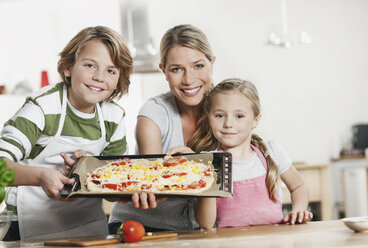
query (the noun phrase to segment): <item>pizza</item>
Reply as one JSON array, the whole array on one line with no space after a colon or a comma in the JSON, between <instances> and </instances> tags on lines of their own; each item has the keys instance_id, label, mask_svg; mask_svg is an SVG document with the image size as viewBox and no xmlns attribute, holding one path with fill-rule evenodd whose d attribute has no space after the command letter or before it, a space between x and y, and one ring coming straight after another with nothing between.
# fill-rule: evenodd
<instances>
[{"instance_id":1,"label":"pizza","mask_svg":"<svg viewBox=\"0 0 368 248\"><path fill-rule=\"evenodd\" d=\"M176 157L166 156L152 161L145 159L133 159L125 158L111 162L101 167L95 169L87 174L86 185L88 191L97 192L127 192L132 191L161 192L183 192L200 193L210 188L215 180L213 167L209 161L207 165L201 161L197 162L192 160L188 160L183 156Z\"/></svg>"}]
</instances>

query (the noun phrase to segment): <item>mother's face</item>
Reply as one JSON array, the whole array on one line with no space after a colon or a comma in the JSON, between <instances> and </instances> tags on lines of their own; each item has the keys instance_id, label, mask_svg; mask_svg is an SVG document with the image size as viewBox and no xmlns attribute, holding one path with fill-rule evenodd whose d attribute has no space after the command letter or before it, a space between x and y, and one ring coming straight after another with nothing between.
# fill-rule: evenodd
<instances>
[{"instance_id":1,"label":"mother's face","mask_svg":"<svg viewBox=\"0 0 368 248\"><path fill-rule=\"evenodd\" d=\"M164 69L161 64L160 67L164 73L169 84L171 92L173 93L179 103L189 106L195 106L199 105L206 93L211 89L212 81L213 65L215 58L210 62L203 53L194 49L182 46L175 46L169 50L166 59L167 63Z\"/></svg>"}]
</instances>

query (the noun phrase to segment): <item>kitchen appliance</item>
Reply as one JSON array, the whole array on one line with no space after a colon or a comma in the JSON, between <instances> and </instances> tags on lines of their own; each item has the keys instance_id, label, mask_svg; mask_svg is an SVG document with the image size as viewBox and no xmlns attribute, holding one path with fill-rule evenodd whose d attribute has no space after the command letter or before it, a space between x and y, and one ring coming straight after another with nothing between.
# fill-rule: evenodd
<instances>
[{"instance_id":1,"label":"kitchen appliance","mask_svg":"<svg viewBox=\"0 0 368 248\"><path fill-rule=\"evenodd\" d=\"M352 127L353 133L353 147L356 149L365 150L363 149L368 148L368 124L357 124Z\"/></svg>"},{"instance_id":2,"label":"kitchen appliance","mask_svg":"<svg viewBox=\"0 0 368 248\"><path fill-rule=\"evenodd\" d=\"M134 63L134 72L139 73L146 73L159 72L159 57L158 50L154 44L150 34L148 10L147 7L147 0L126 0L121 2L121 8L122 30L123 36L127 40L127 45L132 55Z\"/></svg>"}]
</instances>

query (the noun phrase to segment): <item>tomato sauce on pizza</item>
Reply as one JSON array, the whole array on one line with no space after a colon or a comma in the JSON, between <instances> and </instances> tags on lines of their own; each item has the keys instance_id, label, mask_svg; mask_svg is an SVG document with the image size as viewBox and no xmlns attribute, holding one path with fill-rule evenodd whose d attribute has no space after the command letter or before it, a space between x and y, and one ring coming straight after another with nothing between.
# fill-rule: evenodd
<instances>
[{"instance_id":1,"label":"tomato sauce on pizza","mask_svg":"<svg viewBox=\"0 0 368 248\"><path fill-rule=\"evenodd\" d=\"M183 156L176 157L168 156L151 161L146 159L134 159L124 158L107 164L94 170L87 174L86 184L88 191L99 192L122 192L135 191L158 192L188 192L197 193L202 192L210 188L215 181L214 174L211 163L205 164L201 162L189 161Z\"/></svg>"}]
</instances>

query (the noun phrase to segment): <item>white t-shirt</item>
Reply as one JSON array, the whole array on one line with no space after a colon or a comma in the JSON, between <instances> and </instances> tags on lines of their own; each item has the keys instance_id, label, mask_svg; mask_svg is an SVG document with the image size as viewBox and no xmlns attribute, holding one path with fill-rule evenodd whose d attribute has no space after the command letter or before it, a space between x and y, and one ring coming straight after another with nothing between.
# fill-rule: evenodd
<instances>
[{"instance_id":1,"label":"white t-shirt","mask_svg":"<svg viewBox=\"0 0 368 248\"><path fill-rule=\"evenodd\" d=\"M159 128L161 132L162 139L163 153L165 153L171 148L184 145L184 140L182 128L182 124L179 112L176 103L174 95L170 92L167 92L160 95L154 97L148 100L141 108L139 112L138 116L143 116L148 118L152 120Z\"/></svg>"},{"instance_id":2,"label":"white t-shirt","mask_svg":"<svg viewBox=\"0 0 368 248\"><path fill-rule=\"evenodd\" d=\"M232 169L233 181L237 181L255 178L265 174L266 171L259 157L254 153L252 157L244 161L232 161ZM276 164L278 168L280 175L289 169L292 163L291 159L290 159L286 153L277 143L271 140L265 143L270 155Z\"/></svg>"}]
</instances>

